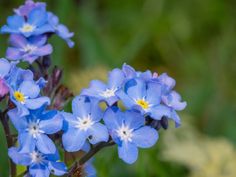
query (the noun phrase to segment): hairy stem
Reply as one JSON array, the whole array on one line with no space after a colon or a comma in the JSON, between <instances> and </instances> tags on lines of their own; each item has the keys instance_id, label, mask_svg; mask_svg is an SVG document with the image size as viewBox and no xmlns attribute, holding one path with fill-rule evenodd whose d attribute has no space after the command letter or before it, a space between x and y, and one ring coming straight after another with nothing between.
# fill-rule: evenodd
<instances>
[{"instance_id":1,"label":"hairy stem","mask_svg":"<svg viewBox=\"0 0 236 177\"><path fill-rule=\"evenodd\" d=\"M3 126L5 135L7 142L7 147L9 148L14 145L14 143L13 139L11 135L10 126L9 128L8 118L6 112L7 114L7 110L3 111L5 112L0 112L0 119ZM11 177L15 177L16 175L16 166L12 161L11 159L10 161L10 171Z\"/></svg>"}]
</instances>

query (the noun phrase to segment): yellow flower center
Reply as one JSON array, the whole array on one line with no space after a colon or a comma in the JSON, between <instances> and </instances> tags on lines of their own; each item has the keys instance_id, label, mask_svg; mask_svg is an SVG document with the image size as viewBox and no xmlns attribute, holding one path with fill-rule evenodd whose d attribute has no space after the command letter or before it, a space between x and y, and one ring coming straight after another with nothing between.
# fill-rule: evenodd
<instances>
[{"instance_id":1,"label":"yellow flower center","mask_svg":"<svg viewBox=\"0 0 236 177\"><path fill-rule=\"evenodd\" d=\"M26 23L26 24L23 25L20 29L21 32L33 32L35 30L35 26L31 25Z\"/></svg>"},{"instance_id":2,"label":"yellow flower center","mask_svg":"<svg viewBox=\"0 0 236 177\"><path fill-rule=\"evenodd\" d=\"M144 109L148 109L149 107L149 103L146 101L142 99L140 99L135 102Z\"/></svg>"},{"instance_id":3,"label":"yellow flower center","mask_svg":"<svg viewBox=\"0 0 236 177\"><path fill-rule=\"evenodd\" d=\"M25 102L25 98L24 94L18 91L15 91L14 94L15 99L19 102L23 102L21 103Z\"/></svg>"}]
</instances>

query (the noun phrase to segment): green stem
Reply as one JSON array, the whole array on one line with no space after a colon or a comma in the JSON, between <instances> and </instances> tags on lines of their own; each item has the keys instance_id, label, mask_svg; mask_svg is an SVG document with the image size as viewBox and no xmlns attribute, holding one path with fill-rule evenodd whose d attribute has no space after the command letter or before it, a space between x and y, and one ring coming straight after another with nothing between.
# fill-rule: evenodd
<instances>
[{"instance_id":1,"label":"green stem","mask_svg":"<svg viewBox=\"0 0 236 177\"><path fill-rule=\"evenodd\" d=\"M7 142L7 147L9 148L14 145L14 142L12 138L10 128L8 122L8 118L6 112L7 114L7 110L3 111L5 112L0 112L0 119L3 126L4 131ZM16 175L16 166L12 161L11 159L10 161L10 171L11 177L15 177Z\"/></svg>"}]
</instances>

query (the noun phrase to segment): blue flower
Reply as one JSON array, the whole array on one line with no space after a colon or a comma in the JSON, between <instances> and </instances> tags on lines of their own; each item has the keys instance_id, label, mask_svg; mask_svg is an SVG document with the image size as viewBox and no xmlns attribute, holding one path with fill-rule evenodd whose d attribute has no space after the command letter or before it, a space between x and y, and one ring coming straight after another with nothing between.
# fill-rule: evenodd
<instances>
[{"instance_id":1,"label":"blue flower","mask_svg":"<svg viewBox=\"0 0 236 177\"><path fill-rule=\"evenodd\" d=\"M35 36L28 38L28 39L21 35L12 34L10 37L10 41L11 47L10 46L7 50L6 56L8 59L15 60L19 60L21 59L30 63L31 64L37 59L40 57L48 55L52 53L52 47L50 44L46 44L47 40L47 37L44 35Z\"/></svg>"},{"instance_id":2,"label":"blue flower","mask_svg":"<svg viewBox=\"0 0 236 177\"><path fill-rule=\"evenodd\" d=\"M47 13L44 9L40 8L34 8L29 14L27 19L22 16L16 15L8 17L7 21L7 25L3 26L1 30L2 33L23 34L25 37L29 37L35 35L39 35L51 32L54 32L54 29L48 23L48 18Z\"/></svg>"},{"instance_id":3,"label":"blue flower","mask_svg":"<svg viewBox=\"0 0 236 177\"><path fill-rule=\"evenodd\" d=\"M14 9L14 11L17 15L21 16L28 17L28 15L33 9L37 8L41 8L45 10L46 10L46 3L38 2L35 3L33 0L26 0L24 5L23 5L16 9Z\"/></svg>"},{"instance_id":4,"label":"blue flower","mask_svg":"<svg viewBox=\"0 0 236 177\"><path fill-rule=\"evenodd\" d=\"M46 81L42 78L40 78L36 83L33 79L33 73L29 70L25 70L15 67L16 68L11 70L10 76L7 81L9 87L10 93L10 97L11 101L17 106L19 116L24 116L28 114L29 114L29 110L35 110L39 108L43 105L46 104L50 105L50 100L48 97L42 96L40 94L40 89L44 86Z\"/></svg>"},{"instance_id":5,"label":"blue flower","mask_svg":"<svg viewBox=\"0 0 236 177\"><path fill-rule=\"evenodd\" d=\"M12 66L6 59L2 58L0 60L0 98L6 95L9 91L9 89L7 85L6 80L8 77L10 71L12 67Z\"/></svg>"},{"instance_id":6,"label":"blue flower","mask_svg":"<svg viewBox=\"0 0 236 177\"><path fill-rule=\"evenodd\" d=\"M124 73L119 69L113 69L109 74L108 79L108 83L107 85L102 82L98 80L95 80L90 83L90 87L88 89L84 89L81 94L81 95L92 96L90 97L95 97L101 101L106 101L106 103L110 106L117 102L119 100L115 93L121 88L125 78Z\"/></svg>"},{"instance_id":7,"label":"blue flower","mask_svg":"<svg viewBox=\"0 0 236 177\"><path fill-rule=\"evenodd\" d=\"M130 164L134 163L137 160L138 156L138 147L143 148L147 148L151 147L157 142L158 138L158 134L156 130L148 126L145 126L145 119L139 112L131 111L122 112L116 107L112 107L107 109L104 116L104 121L113 139L118 145L118 153L120 158L127 163Z\"/></svg>"},{"instance_id":8,"label":"blue flower","mask_svg":"<svg viewBox=\"0 0 236 177\"><path fill-rule=\"evenodd\" d=\"M146 83L143 79L139 78L135 78L137 79L132 79L126 82L124 86L124 89L119 91L116 93L122 101L125 106L130 109L132 109L139 110L142 114L146 116L147 115L151 116L154 119L159 120L164 116L170 117L170 113L168 108L165 106L161 104L162 89L162 85L160 83L151 81Z\"/></svg>"},{"instance_id":9,"label":"blue flower","mask_svg":"<svg viewBox=\"0 0 236 177\"><path fill-rule=\"evenodd\" d=\"M122 69L123 73L124 72L126 80L127 80L135 78L140 78L146 81L149 81L156 78L157 77L157 73L156 73L151 74L153 73L149 70L148 70L144 72L139 71L135 71L135 69L129 65L125 64L123 64Z\"/></svg>"},{"instance_id":10,"label":"blue flower","mask_svg":"<svg viewBox=\"0 0 236 177\"><path fill-rule=\"evenodd\" d=\"M34 111L30 111L30 114L26 116L22 117L19 116L17 112L18 112L17 109L10 110L8 113L9 116L11 121L18 132L19 150L19 152L24 153L28 153L33 152L36 148L41 152L47 154L53 154L56 152L56 148L53 142L47 135L49 135L54 134L62 129L63 121L63 119L61 115L56 111L45 111L45 106L43 106L39 109Z\"/></svg>"},{"instance_id":11,"label":"blue flower","mask_svg":"<svg viewBox=\"0 0 236 177\"><path fill-rule=\"evenodd\" d=\"M176 125L176 127L179 127L181 125L181 121L179 116L178 115L176 111L180 111L184 109L187 105L187 103L185 102L181 102L181 96L175 91L171 91L169 94L165 95L162 96L162 101L164 105L165 105L169 108L169 112L170 112L169 118L171 118L175 121Z\"/></svg>"},{"instance_id":12,"label":"blue flower","mask_svg":"<svg viewBox=\"0 0 236 177\"><path fill-rule=\"evenodd\" d=\"M64 117L66 124L65 132L62 137L62 141L65 149L66 150L70 152L74 152L80 150L84 145L87 139L88 139L91 144L95 144L99 142L107 142L109 137L107 129L103 124L99 123L103 116L103 113L99 106L99 104L98 100L91 98L90 98L83 96L78 96L73 100L72 104L72 108L73 114L64 112L62 114Z\"/></svg>"},{"instance_id":13,"label":"blue flower","mask_svg":"<svg viewBox=\"0 0 236 177\"><path fill-rule=\"evenodd\" d=\"M175 86L176 85L176 81L172 78L170 77L165 73L162 74L157 77L157 81L161 83L162 85L162 92L165 96L165 94L169 94Z\"/></svg>"},{"instance_id":14,"label":"blue flower","mask_svg":"<svg viewBox=\"0 0 236 177\"><path fill-rule=\"evenodd\" d=\"M67 172L67 168L64 163L59 161L59 155L57 151L55 153L51 154L46 154L42 153L37 150L31 151L33 152L25 153L19 152L18 148L13 147L8 149L8 154L9 156L15 164L26 166L28 166L29 170L28 174L32 177L49 177L50 173L57 176L61 176L65 174Z\"/></svg>"},{"instance_id":15,"label":"blue flower","mask_svg":"<svg viewBox=\"0 0 236 177\"><path fill-rule=\"evenodd\" d=\"M73 32L69 32L68 28L64 25L63 24L59 24L59 20L57 16L50 12L48 12L48 21L51 26L52 26L55 31L56 34L61 38L66 41L69 47L72 48L74 46L74 42L70 39L74 36L74 33Z\"/></svg>"}]
</instances>

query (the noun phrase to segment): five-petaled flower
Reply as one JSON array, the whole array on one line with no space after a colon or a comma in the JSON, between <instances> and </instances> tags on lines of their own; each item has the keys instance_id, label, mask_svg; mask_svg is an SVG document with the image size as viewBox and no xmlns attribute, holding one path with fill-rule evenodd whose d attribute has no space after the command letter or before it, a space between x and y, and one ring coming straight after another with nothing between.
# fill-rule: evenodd
<instances>
[{"instance_id":1,"label":"five-petaled flower","mask_svg":"<svg viewBox=\"0 0 236 177\"><path fill-rule=\"evenodd\" d=\"M8 154L10 158L11 158L13 162L19 165L28 166L30 176L35 177L49 177L50 173L57 176L61 176L65 174L67 172L67 168L64 163L59 161L59 155L57 151L55 153L51 154L45 154L41 152L40 152L36 149L31 152L25 152L27 153L20 152L17 148L13 147L8 149Z\"/></svg>"},{"instance_id":2,"label":"five-petaled flower","mask_svg":"<svg viewBox=\"0 0 236 177\"><path fill-rule=\"evenodd\" d=\"M135 162L137 160L138 156L138 147L143 148L147 148L151 147L157 142L158 138L158 134L156 130L148 126L145 126L145 118L138 112L134 111L130 111L122 112L116 107L109 107L105 113L104 118L105 123L108 128L111 135L114 141L117 143L118 147L118 151L119 157L127 163L131 164Z\"/></svg>"},{"instance_id":3,"label":"five-petaled flower","mask_svg":"<svg viewBox=\"0 0 236 177\"><path fill-rule=\"evenodd\" d=\"M108 83L107 85L102 82L98 80L91 81L90 86L88 89L84 89L81 94L82 95L90 96L91 97L95 97L100 100L102 101L106 101L106 103L110 106L111 106L119 100L117 96L116 97L116 92L121 88L125 78L124 73L119 69L113 69L109 74L108 79Z\"/></svg>"},{"instance_id":4,"label":"five-petaled flower","mask_svg":"<svg viewBox=\"0 0 236 177\"><path fill-rule=\"evenodd\" d=\"M28 153L33 152L36 148L41 152L47 154L53 154L56 152L56 148L53 142L47 135L54 134L62 129L63 124L63 119L61 115L56 111L51 110L49 111L45 111L45 106L42 106L41 108L35 111L30 111L29 115L20 118L17 112L17 109L13 109L8 112L10 119L17 130L18 132L19 148L19 152L24 153Z\"/></svg>"},{"instance_id":5,"label":"five-petaled flower","mask_svg":"<svg viewBox=\"0 0 236 177\"><path fill-rule=\"evenodd\" d=\"M44 56L48 55L52 53L52 47L50 44L46 44L47 40L47 36L43 35L33 36L29 38L28 39L21 35L13 34L10 37L10 43L11 47L8 47L6 54L6 56L8 59L15 60L21 60L29 62L31 64L37 59Z\"/></svg>"},{"instance_id":6,"label":"five-petaled flower","mask_svg":"<svg viewBox=\"0 0 236 177\"><path fill-rule=\"evenodd\" d=\"M7 25L3 26L1 30L2 33L23 34L25 37L28 37L36 35L40 35L46 33L54 32L54 30L51 25L48 24L48 17L47 13L44 9L40 8L36 8L31 11L30 12L27 18L27 19L22 16L16 15L8 17L7 21Z\"/></svg>"},{"instance_id":7,"label":"five-petaled flower","mask_svg":"<svg viewBox=\"0 0 236 177\"><path fill-rule=\"evenodd\" d=\"M103 116L103 112L99 106L99 102L97 99L91 98L84 96L78 96L73 100L72 105L72 110L73 114L64 112L62 114L66 122L65 128L65 132L62 137L63 144L65 149L70 152L74 152L82 149L82 148L86 142L87 138L91 144L95 144L99 142L107 142L109 137L107 128L102 124L100 122Z\"/></svg>"}]
</instances>

